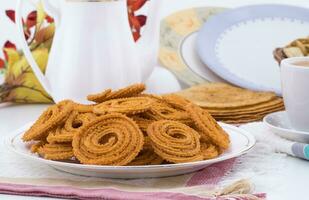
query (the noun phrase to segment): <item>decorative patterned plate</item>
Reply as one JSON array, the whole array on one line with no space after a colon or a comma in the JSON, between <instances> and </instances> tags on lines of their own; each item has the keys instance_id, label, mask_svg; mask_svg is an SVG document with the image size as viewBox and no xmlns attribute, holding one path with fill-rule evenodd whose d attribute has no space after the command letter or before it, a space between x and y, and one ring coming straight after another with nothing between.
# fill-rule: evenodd
<instances>
[{"instance_id":1,"label":"decorative patterned plate","mask_svg":"<svg viewBox=\"0 0 309 200\"><path fill-rule=\"evenodd\" d=\"M162 20L161 27L161 34L159 59L162 65L174 73L181 81L190 86L205 82L224 81L201 62L196 52L196 45L195 45L197 34L202 25L212 16L225 10L224 8L212 7L205 7L201 8L194 8L181 11L171 15Z\"/></svg>"},{"instance_id":2,"label":"decorative patterned plate","mask_svg":"<svg viewBox=\"0 0 309 200\"><path fill-rule=\"evenodd\" d=\"M203 62L209 66L214 72L229 82L248 89L273 91L281 95L280 72L278 64L273 57L273 49L283 46L297 38L304 37L309 34L309 10L304 8L281 5L258 5L256 6L248 6L226 11L213 17L205 23L199 34L197 41L197 47L198 53Z\"/></svg>"},{"instance_id":3,"label":"decorative patterned plate","mask_svg":"<svg viewBox=\"0 0 309 200\"><path fill-rule=\"evenodd\" d=\"M196 162L177 164L158 165L146 166L107 166L85 165L80 164L56 161L46 160L30 152L27 144L23 142L21 138L24 132L33 124L31 122L20 129L11 134L7 137L5 142L8 148L23 157L35 161L33 162L43 163L61 171L79 175L98 177L117 178L138 178L161 177L180 175L200 170L212 164L233 158L244 154L255 145L255 139L251 134L241 129L234 126L221 123L220 124L229 135L231 142L231 146L225 153L214 159Z\"/></svg>"}]
</instances>

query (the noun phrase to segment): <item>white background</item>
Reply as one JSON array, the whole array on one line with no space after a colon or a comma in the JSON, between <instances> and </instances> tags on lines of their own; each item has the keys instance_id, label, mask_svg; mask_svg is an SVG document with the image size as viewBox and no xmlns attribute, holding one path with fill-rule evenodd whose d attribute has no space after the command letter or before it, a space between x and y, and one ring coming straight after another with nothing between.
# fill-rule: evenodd
<instances>
[{"instance_id":1,"label":"white background","mask_svg":"<svg viewBox=\"0 0 309 200\"><path fill-rule=\"evenodd\" d=\"M167 16L172 12L180 9L198 6L213 6L230 7L234 7L252 4L275 3L286 4L298 6L309 7L309 0L163 0L163 6L161 12L161 16ZM16 0L0 0L0 48L6 40L10 40L18 45L18 42L15 41L17 37L14 24L5 16L5 10L10 9L14 9ZM34 9L33 5L31 5L31 2L35 2L38 0L24 0L27 7L25 9L25 14L27 14L29 10ZM3 57L1 51L0 56ZM52 1L58 1L54 0Z\"/></svg>"}]
</instances>

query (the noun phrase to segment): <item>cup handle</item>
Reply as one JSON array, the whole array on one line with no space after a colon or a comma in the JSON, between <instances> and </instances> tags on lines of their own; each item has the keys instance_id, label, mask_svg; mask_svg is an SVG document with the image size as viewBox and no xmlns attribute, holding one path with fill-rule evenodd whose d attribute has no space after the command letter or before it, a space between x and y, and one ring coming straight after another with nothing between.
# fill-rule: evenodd
<instances>
[{"instance_id":1,"label":"cup handle","mask_svg":"<svg viewBox=\"0 0 309 200\"><path fill-rule=\"evenodd\" d=\"M36 62L31 52L27 42L24 35L24 32L22 20L22 9L24 0L17 0L15 16L16 26L18 33L19 38L21 47L24 54L32 69L34 73L45 90L48 94L52 96L51 91L50 85L44 74L42 72L40 68Z\"/></svg>"}]
</instances>

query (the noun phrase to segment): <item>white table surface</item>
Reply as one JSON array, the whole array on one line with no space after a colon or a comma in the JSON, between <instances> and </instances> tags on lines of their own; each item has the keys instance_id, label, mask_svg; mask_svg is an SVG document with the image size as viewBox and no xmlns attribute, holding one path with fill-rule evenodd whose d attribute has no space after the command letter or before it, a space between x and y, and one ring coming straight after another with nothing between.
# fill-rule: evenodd
<instances>
[{"instance_id":1,"label":"white table surface","mask_svg":"<svg viewBox=\"0 0 309 200\"><path fill-rule=\"evenodd\" d=\"M281 174L284 176L282 181L268 191L263 191L268 194L268 199L273 200L282 200L305 199L309 199L307 182L309 179L309 162L291 157L287 157L286 165L282 170ZM263 3L281 3L299 6L309 7L309 0L165 0L164 5L161 11L162 16L165 16L174 11L185 8L199 6L212 6L233 7L252 4ZM18 128L26 123L35 119L47 105L16 105L6 106L0 105L0 135L3 136ZM45 198L41 198L18 196L4 195L0 195L0 200L15 200L24 199L26 200L31 199L47 199ZM160 81L164 81L169 82L171 78L170 74L164 77L160 77ZM178 86L176 84L174 88L175 90ZM157 83L151 83L155 85ZM266 186L267 182L265 182ZM1 154L0 159L1 161Z\"/></svg>"}]
</instances>

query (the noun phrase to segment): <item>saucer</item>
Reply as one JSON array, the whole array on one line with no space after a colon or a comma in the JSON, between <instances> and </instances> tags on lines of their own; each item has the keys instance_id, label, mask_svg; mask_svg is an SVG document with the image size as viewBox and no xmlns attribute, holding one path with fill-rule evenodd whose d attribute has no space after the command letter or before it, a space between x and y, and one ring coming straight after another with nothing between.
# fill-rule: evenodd
<instances>
[{"instance_id":1,"label":"saucer","mask_svg":"<svg viewBox=\"0 0 309 200\"><path fill-rule=\"evenodd\" d=\"M287 116L287 115L286 111L282 111L274 113L268 115L264 117L263 122L269 127L271 131L280 136L287 139L303 143L309 143L309 132L301 131L300 131L293 129Z\"/></svg>"}]
</instances>

